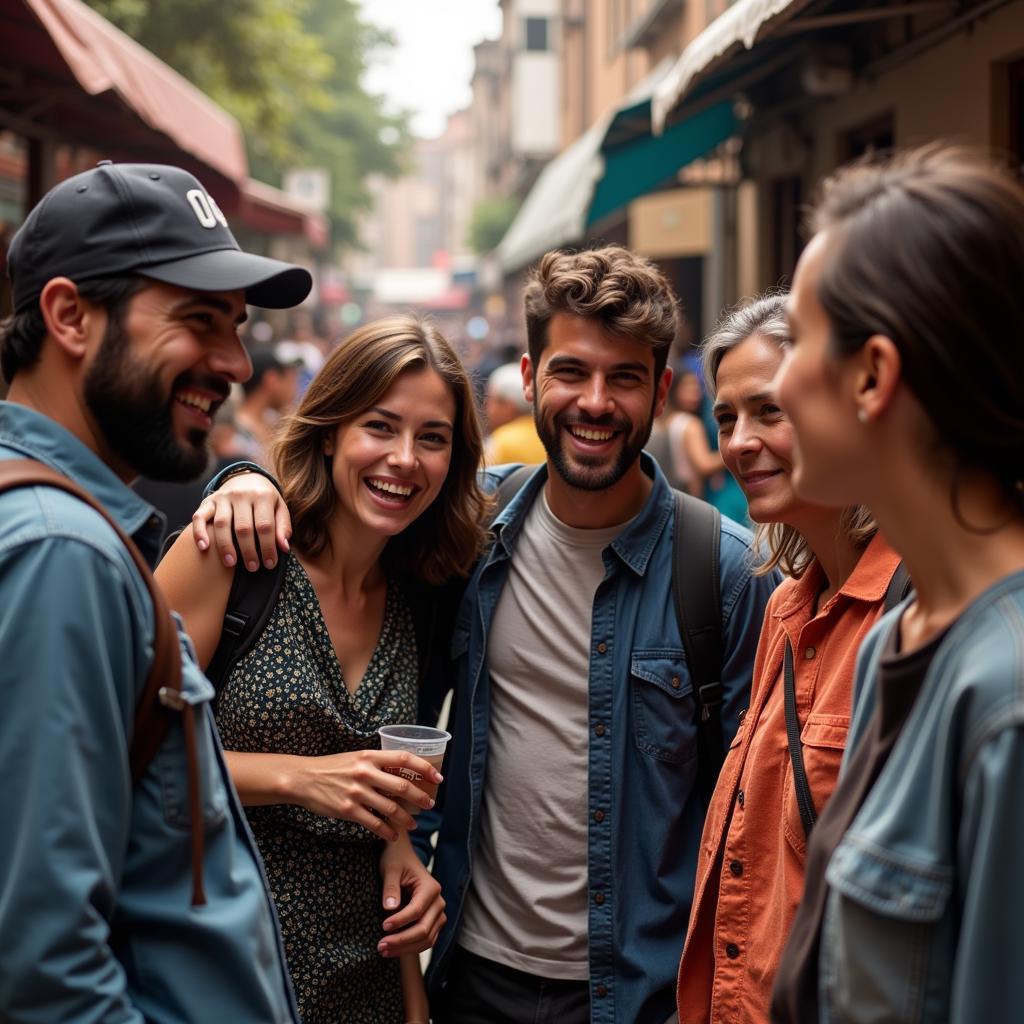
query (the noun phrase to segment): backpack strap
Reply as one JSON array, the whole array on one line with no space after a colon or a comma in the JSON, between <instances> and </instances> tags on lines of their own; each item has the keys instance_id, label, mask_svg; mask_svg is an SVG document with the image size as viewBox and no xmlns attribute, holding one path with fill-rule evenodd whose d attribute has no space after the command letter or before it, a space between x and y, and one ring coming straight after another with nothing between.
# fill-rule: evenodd
<instances>
[{"instance_id":1,"label":"backpack strap","mask_svg":"<svg viewBox=\"0 0 1024 1024\"><path fill-rule=\"evenodd\" d=\"M905 599L914 589L908 572L902 559L895 570L886 591L883 604L883 613L890 611Z\"/></svg>"},{"instance_id":2,"label":"backpack strap","mask_svg":"<svg viewBox=\"0 0 1024 1024\"><path fill-rule=\"evenodd\" d=\"M206 903L203 887L203 835L199 789L199 771L194 707L183 697L181 688L182 676L181 650L177 630L163 595L138 547L98 501L75 482L45 464L32 459L0 460L0 492L25 486L44 486L63 490L91 507L107 521L131 556L152 600L154 615L154 656L142 690L136 700L133 729L129 755L133 787L137 785L166 738L175 714L180 714L186 747L187 780L190 814L193 886L192 905L201 905Z\"/></svg>"},{"instance_id":3,"label":"backpack strap","mask_svg":"<svg viewBox=\"0 0 1024 1024\"><path fill-rule=\"evenodd\" d=\"M721 516L718 510L709 504L683 492L675 491L672 566L672 593L678 626L691 676L697 713L698 787L705 806L709 804L725 755L721 718L721 709L724 695L721 680L722 658L720 572L720 538Z\"/></svg>"},{"instance_id":4,"label":"backpack strap","mask_svg":"<svg viewBox=\"0 0 1024 1024\"><path fill-rule=\"evenodd\" d=\"M279 596L290 554L279 551L276 566L271 570L262 565L255 572L247 570L241 561L237 562L225 613L220 638L216 649L206 669L206 674L219 697L233 667L252 647L264 630Z\"/></svg>"},{"instance_id":5,"label":"backpack strap","mask_svg":"<svg viewBox=\"0 0 1024 1024\"><path fill-rule=\"evenodd\" d=\"M520 466L509 474L499 485L495 494L495 506L491 522L498 517L511 501L536 469L536 465L527 464Z\"/></svg>"},{"instance_id":6,"label":"backpack strap","mask_svg":"<svg viewBox=\"0 0 1024 1024\"><path fill-rule=\"evenodd\" d=\"M235 664L251 649L265 628L279 596L290 554L279 551L277 563L273 569L268 569L263 565L256 571L247 570L241 560L237 562L226 607L219 642L204 672L219 697ZM158 559L162 560L186 527L172 532L164 542Z\"/></svg>"},{"instance_id":7,"label":"backpack strap","mask_svg":"<svg viewBox=\"0 0 1024 1024\"><path fill-rule=\"evenodd\" d=\"M800 733L800 726L796 704L795 682L792 647L787 636L784 651L784 711L791 765L798 808L806 839L809 839L817 818L804 763Z\"/></svg>"}]
</instances>

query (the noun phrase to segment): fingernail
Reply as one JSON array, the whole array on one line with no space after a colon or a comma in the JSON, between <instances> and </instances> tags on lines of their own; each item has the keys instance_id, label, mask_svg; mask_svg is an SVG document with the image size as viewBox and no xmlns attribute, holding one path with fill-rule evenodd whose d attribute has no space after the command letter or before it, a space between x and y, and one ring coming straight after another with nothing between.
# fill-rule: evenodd
<instances>
[{"instance_id":1,"label":"fingernail","mask_svg":"<svg viewBox=\"0 0 1024 1024\"><path fill-rule=\"evenodd\" d=\"M444 776L439 772L435 770L434 774L436 783L443 782Z\"/></svg>"},{"instance_id":2,"label":"fingernail","mask_svg":"<svg viewBox=\"0 0 1024 1024\"><path fill-rule=\"evenodd\" d=\"M435 805L435 801L432 799L430 799L427 806L427 809L432 809Z\"/></svg>"},{"instance_id":3,"label":"fingernail","mask_svg":"<svg viewBox=\"0 0 1024 1024\"><path fill-rule=\"evenodd\" d=\"M255 560L249 560L246 564L247 569L250 571L255 571L259 568L259 563Z\"/></svg>"},{"instance_id":4,"label":"fingernail","mask_svg":"<svg viewBox=\"0 0 1024 1024\"><path fill-rule=\"evenodd\" d=\"M207 550L208 546L208 541L201 539L196 542L197 548L201 551Z\"/></svg>"},{"instance_id":5,"label":"fingernail","mask_svg":"<svg viewBox=\"0 0 1024 1024\"><path fill-rule=\"evenodd\" d=\"M274 568L274 563L273 559L267 558L264 563L265 567L268 569Z\"/></svg>"},{"instance_id":6,"label":"fingernail","mask_svg":"<svg viewBox=\"0 0 1024 1024\"><path fill-rule=\"evenodd\" d=\"M382 943L378 945L378 952L383 956L389 956L389 948L386 944Z\"/></svg>"},{"instance_id":7,"label":"fingernail","mask_svg":"<svg viewBox=\"0 0 1024 1024\"><path fill-rule=\"evenodd\" d=\"M233 567L236 561L235 556L230 554L224 556L224 564L229 567Z\"/></svg>"},{"instance_id":8,"label":"fingernail","mask_svg":"<svg viewBox=\"0 0 1024 1024\"><path fill-rule=\"evenodd\" d=\"M389 896L384 901L384 905L386 909L394 909L398 907L399 903L398 899L392 896Z\"/></svg>"}]
</instances>

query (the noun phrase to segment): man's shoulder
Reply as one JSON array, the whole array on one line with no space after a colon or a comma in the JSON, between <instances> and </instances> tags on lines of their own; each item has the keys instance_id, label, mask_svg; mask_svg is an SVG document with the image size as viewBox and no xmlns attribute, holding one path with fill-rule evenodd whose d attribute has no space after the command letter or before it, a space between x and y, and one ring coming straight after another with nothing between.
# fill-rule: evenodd
<instances>
[{"instance_id":1,"label":"man's shoulder","mask_svg":"<svg viewBox=\"0 0 1024 1024\"><path fill-rule=\"evenodd\" d=\"M134 573L134 566L122 542L109 522L97 510L60 488L38 485L17 488L0 494L0 556L9 555L18 550L45 541L54 549L77 550L83 559L94 558L114 563Z\"/></svg>"}]
</instances>

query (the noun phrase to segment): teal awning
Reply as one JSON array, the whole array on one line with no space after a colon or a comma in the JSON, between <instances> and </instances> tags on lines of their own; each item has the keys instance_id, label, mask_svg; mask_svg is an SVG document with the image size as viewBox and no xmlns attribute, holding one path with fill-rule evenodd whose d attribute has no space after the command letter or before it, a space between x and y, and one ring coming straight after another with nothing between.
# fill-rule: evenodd
<instances>
[{"instance_id":1,"label":"teal awning","mask_svg":"<svg viewBox=\"0 0 1024 1024\"><path fill-rule=\"evenodd\" d=\"M596 222L627 205L632 200L670 182L679 169L706 154L732 134L735 124L730 103L722 103L675 125L661 136L653 137L651 100L656 86L670 70L673 61L663 61L615 108L609 111L543 169L497 249L498 262L506 273L517 271L549 250L586 243L588 229Z\"/></svg>"},{"instance_id":2,"label":"teal awning","mask_svg":"<svg viewBox=\"0 0 1024 1024\"><path fill-rule=\"evenodd\" d=\"M631 141L603 148L604 171L597 183L588 211L586 223L588 227L669 180L683 167L706 154L734 134L737 124L731 101L724 101L668 128L659 136L645 134Z\"/></svg>"}]
</instances>

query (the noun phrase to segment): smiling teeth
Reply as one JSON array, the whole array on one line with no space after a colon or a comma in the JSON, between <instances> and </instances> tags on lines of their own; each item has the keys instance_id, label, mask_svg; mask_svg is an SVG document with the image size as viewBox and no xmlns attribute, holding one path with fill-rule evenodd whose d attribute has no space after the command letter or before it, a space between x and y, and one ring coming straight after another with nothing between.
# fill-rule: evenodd
<instances>
[{"instance_id":1,"label":"smiling teeth","mask_svg":"<svg viewBox=\"0 0 1024 1024\"><path fill-rule=\"evenodd\" d=\"M205 413L209 413L212 405L211 400L202 396L187 392L177 395L178 400L184 404L198 408Z\"/></svg>"},{"instance_id":2,"label":"smiling teeth","mask_svg":"<svg viewBox=\"0 0 1024 1024\"><path fill-rule=\"evenodd\" d=\"M411 495L413 490L412 486L407 486L386 482L374 480L368 480L371 486L381 491L403 497L407 497Z\"/></svg>"},{"instance_id":3,"label":"smiling teeth","mask_svg":"<svg viewBox=\"0 0 1024 1024\"><path fill-rule=\"evenodd\" d=\"M602 431L578 427L574 427L570 429L574 435L582 439L597 441L606 441L611 439L614 435L614 431Z\"/></svg>"}]
</instances>

